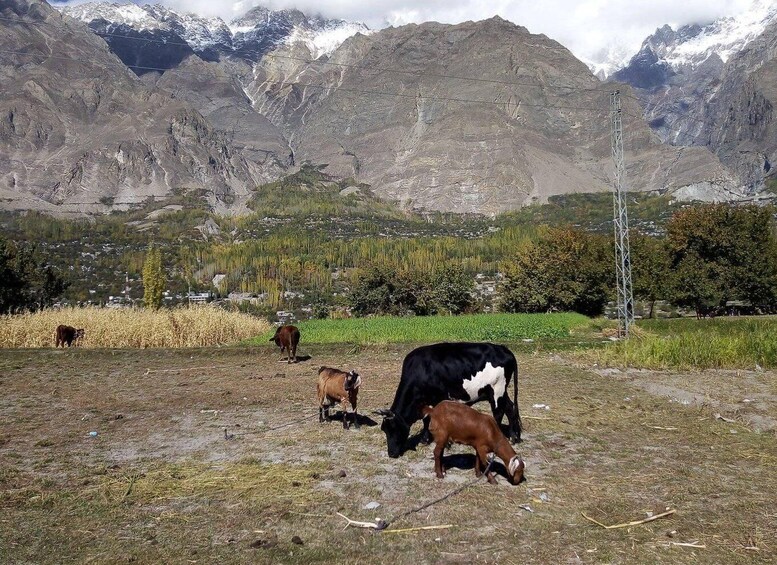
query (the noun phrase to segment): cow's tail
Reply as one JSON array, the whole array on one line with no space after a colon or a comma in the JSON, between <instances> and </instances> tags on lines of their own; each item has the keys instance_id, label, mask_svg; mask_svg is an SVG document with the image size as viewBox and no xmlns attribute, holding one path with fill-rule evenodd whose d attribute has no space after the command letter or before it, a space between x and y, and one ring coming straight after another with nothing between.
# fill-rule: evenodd
<instances>
[{"instance_id":1,"label":"cow's tail","mask_svg":"<svg viewBox=\"0 0 777 565\"><path fill-rule=\"evenodd\" d=\"M433 411L433 407L429 405L426 405L421 407L421 411L424 417L429 416L432 411Z\"/></svg>"},{"instance_id":2,"label":"cow's tail","mask_svg":"<svg viewBox=\"0 0 777 565\"><path fill-rule=\"evenodd\" d=\"M519 410L518 403L518 368L517 361L513 354L513 400L516 420L519 434L523 431Z\"/></svg>"}]
</instances>

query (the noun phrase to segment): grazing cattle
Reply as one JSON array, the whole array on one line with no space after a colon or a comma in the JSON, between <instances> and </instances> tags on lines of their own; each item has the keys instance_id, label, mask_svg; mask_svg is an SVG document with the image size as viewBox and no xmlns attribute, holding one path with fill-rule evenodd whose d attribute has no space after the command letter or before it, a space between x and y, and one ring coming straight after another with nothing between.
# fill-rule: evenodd
<instances>
[{"instance_id":1,"label":"grazing cattle","mask_svg":"<svg viewBox=\"0 0 777 565\"><path fill-rule=\"evenodd\" d=\"M287 362L292 363L292 356L296 364L297 359L296 352L300 337L299 329L295 326L289 325L287 326L280 326L276 331L274 337L269 340L281 348L281 360L283 360L283 353L285 348L287 354Z\"/></svg>"},{"instance_id":2,"label":"grazing cattle","mask_svg":"<svg viewBox=\"0 0 777 565\"><path fill-rule=\"evenodd\" d=\"M523 478L525 465L504 436L496 422L491 415L481 413L462 403L449 401L442 401L434 407L429 406L422 408L422 413L430 418L429 429L436 443L434 452L436 476L441 479L445 476L445 470L442 465L442 456L445 448L452 442L468 445L476 449L475 475L479 478L488 465L488 454L493 453L502 460L508 472L508 477L512 484L519 484ZM490 469L487 474L488 483L496 484L493 473Z\"/></svg>"},{"instance_id":3,"label":"grazing cattle","mask_svg":"<svg viewBox=\"0 0 777 565\"><path fill-rule=\"evenodd\" d=\"M441 343L418 348L410 352L404 360L400 382L391 409L378 411L384 417L382 428L387 438L388 455L393 458L399 457L406 449L405 445L412 425L422 417L421 410L422 406L435 405L444 400L459 400L471 405L484 399L489 402L496 422L500 425L505 412L508 416L510 439L515 442L520 442L521 424L517 403L517 362L512 352L506 347L489 343ZM428 427L429 419L425 418L423 440L430 441ZM507 388L512 378L514 403L510 399Z\"/></svg>"},{"instance_id":4,"label":"grazing cattle","mask_svg":"<svg viewBox=\"0 0 777 565\"><path fill-rule=\"evenodd\" d=\"M329 410L334 404L341 403L343 410L343 428L348 430L349 426L347 421L348 405L352 407L355 426L358 430L359 426L357 411L357 400L358 392L362 379L356 371L345 372L334 368L320 367L317 387L319 407L319 418L321 422L329 419Z\"/></svg>"},{"instance_id":5,"label":"grazing cattle","mask_svg":"<svg viewBox=\"0 0 777 565\"><path fill-rule=\"evenodd\" d=\"M59 325L56 329L55 347L59 347L61 345L64 349L65 343L69 347L74 343L76 343L84 337L85 329L77 329L67 325Z\"/></svg>"}]
</instances>

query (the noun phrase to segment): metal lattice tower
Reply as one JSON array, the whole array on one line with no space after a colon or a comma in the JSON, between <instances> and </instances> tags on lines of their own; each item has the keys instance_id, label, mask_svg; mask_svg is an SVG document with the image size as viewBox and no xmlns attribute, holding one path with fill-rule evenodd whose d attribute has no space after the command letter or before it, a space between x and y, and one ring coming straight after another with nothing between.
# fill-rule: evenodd
<instances>
[{"instance_id":1,"label":"metal lattice tower","mask_svg":"<svg viewBox=\"0 0 777 565\"><path fill-rule=\"evenodd\" d=\"M615 180L613 206L614 210L615 258L616 268L617 296L617 309L619 324L619 333L621 337L628 338L630 326L634 323L634 313L628 219L626 197L625 169L623 152L622 119L620 92L617 90L611 93L611 113L612 153L615 169Z\"/></svg>"}]
</instances>

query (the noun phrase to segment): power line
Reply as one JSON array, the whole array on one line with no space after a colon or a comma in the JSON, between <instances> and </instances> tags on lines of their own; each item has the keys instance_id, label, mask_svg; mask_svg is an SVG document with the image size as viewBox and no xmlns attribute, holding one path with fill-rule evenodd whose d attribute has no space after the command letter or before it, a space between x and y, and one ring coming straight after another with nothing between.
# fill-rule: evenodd
<instances>
[{"instance_id":1,"label":"power line","mask_svg":"<svg viewBox=\"0 0 777 565\"><path fill-rule=\"evenodd\" d=\"M265 53L261 57L279 58L298 61L308 64L328 65L361 70L374 71L381 73L401 74L439 78L444 78L510 86L521 86L547 89L551 88L564 89L580 92L594 92L609 93L610 89L600 88L585 88L577 86L570 86L555 84L542 84L465 76L407 70L384 67L374 67L370 66L335 62L328 60L313 59L273 53ZM111 37L159 44L192 47L188 42L177 42L131 36L124 34L101 32L87 27L91 33L104 38ZM54 26L48 22L31 22L10 18L0 17L0 20L10 21L33 26ZM627 96L635 100L637 97Z\"/></svg>"},{"instance_id":2,"label":"power line","mask_svg":"<svg viewBox=\"0 0 777 565\"><path fill-rule=\"evenodd\" d=\"M506 105L537 107L547 109L575 110L605 113L606 109L587 106L575 106L548 104L531 103L520 100L516 101L481 100L441 96L433 96L418 94L407 94L399 92L391 92L376 90L367 90L314 84L295 81L274 81L274 85L294 86L326 90L331 88L338 92L345 92L383 96L391 96L416 99L420 98L424 100L469 103L501 106ZM0 49L0 53L28 56L40 57L44 59L65 60L84 62L78 58L20 51L4 50ZM173 71L177 73L201 77L201 73L185 71L178 69L123 64L126 68L160 72ZM235 84L232 80L213 79L209 82L219 82L227 84Z\"/></svg>"},{"instance_id":3,"label":"power line","mask_svg":"<svg viewBox=\"0 0 777 565\"><path fill-rule=\"evenodd\" d=\"M379 67L370 67L362 65L339 63L271 53L267 53L262 56L295 60L308 64L332 65L340 67L391 73L444 78L510 86L522 86L549 89L566 89L581 92L609 92L601 88L586 88L552 84L540 84L453 75ZM464 98L437 96L428 96L371 90L352 89L339 87L337 91L384 96L393 96L407 98L420 98L429 100L496 105L512 104L508 101L478 100ZM138 37L121 34L101 32L88 28L90 32L101 37L113 37L145 42L191 47L188 43ZM606 110L598 108L549 104L534 104L522 101L512 103L519 106L601 112ZM199 76L201 74L178 69L125 64L126 68L164 73L171 70L178 74ZM329 86L293 81L278 81L275 85L293 86L326 90ZM50 59L80 60L75 58L6 50L1 52L19 55L36 55ZM55 26L48 22L30 22L15 18L9 18L0 16L0 20L34 26ZM687 132L676 130L666 130L676 136L686 136L692 141L698 141L698 138ZM647 117L625 112L622 114L647 122ZM213 79L209 81L227 84L234 84L233 80ZM705 121L685 115L684 119L693 121L706 125ZM641 102L637 97L621 93L622 97Z\"/></svg>"}]
</instances>

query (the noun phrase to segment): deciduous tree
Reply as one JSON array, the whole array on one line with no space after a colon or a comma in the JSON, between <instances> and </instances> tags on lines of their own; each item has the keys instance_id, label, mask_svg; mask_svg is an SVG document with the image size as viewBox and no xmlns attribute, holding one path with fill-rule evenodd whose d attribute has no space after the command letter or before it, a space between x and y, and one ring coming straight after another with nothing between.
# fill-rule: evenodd
<instances>
[{"instance_id":1,"label":"deciduous tree","mask_svg":"<svg viewBox=\"0 0 777 565\"><path fill-rule=\"evenodd\" d=\"M162 302L164 289L166 284L166 278L162 266L161 251L151 243L147 249L142 271L142 275L144 290L144 303L146 307L154 309L160 309Z\"/></svg>"}]
</instances>

